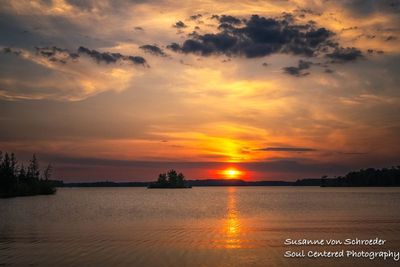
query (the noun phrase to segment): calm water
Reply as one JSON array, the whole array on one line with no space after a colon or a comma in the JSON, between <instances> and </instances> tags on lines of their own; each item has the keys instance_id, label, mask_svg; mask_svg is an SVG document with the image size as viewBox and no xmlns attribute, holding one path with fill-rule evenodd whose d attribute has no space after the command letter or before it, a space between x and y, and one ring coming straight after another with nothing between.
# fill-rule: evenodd
<instances>
[{"instance_id":1,"label":"calm water","mask_svg":"<svg viewBox=\"0 0 400 267\"><path fill-rule=\"evenodd\" d=\"M400 252L400 188L326 188L258 187L211 187L171 190L136 188L83 188L61 189L53 196L41 196L6 199L0 200L0 266L165 266L379 266L399 266L400 262L376 260L348 259L288 259L282 256L285 250L296 250L300 248L283 246L284 240L302 238L314 239L327 238L383 238L388 240L386 245L376 250L394 249ZM337 250L341 247L317 247L309 246L303 248L319 250Z\"/></svg>"}]
</instances>

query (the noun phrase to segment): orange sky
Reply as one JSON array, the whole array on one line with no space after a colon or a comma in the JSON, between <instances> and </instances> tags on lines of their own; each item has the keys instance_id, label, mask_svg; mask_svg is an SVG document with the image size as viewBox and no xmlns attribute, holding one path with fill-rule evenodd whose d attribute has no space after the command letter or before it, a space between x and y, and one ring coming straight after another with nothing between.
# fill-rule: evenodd
<instances>
[{"instance_id":1,"label":"orange sky","mask_svg":"<svg viewBox=\"0 0 400 267\"><path fill-rule=\"evenodd\" d=\"M45 162L54 162L56 176L67 181L112 179L126 181L151 179L166 168L175 168L185 173L188 178L233 178L222 171L231 168L241 172L237 177L250 180L265 179L289 180L325 175L339 175L358 168L398 165L400 124L399 73L400 68L399 4L395 1L299 1L183 1L153 0L130 3L123 1L69 1L6 1L0 8L0 120L2 125L0 135L0 150L14 152L24 161L34 152ZM307 38L301 45L290 33ZM318 38L303 33L320 34ZM170 47L173 42L178 46L175 50ZM317 47L311 44L315 41L320 42ZM196 46L188 46L193 39Z\"/></svg>"}]
</instances>

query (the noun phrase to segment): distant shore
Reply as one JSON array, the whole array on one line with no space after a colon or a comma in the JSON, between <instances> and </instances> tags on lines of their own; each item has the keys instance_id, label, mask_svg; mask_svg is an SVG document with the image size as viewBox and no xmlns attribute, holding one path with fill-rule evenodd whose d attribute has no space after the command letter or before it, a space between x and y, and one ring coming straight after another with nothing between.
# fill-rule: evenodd
<instances>
[{"instance_id":1,"label":"distant shore","mask_svg":"<svg viewBox=\"0 0 400 267\"><path fill-rule=\"evenodd\" d=\"M400 166L395 167L378 169L371 168L363 169L358 171L350 172L344 176L329 178L326 176L319 178L313 178L299 179L296 181L246 181L238 179L214 179L192 180L186 180L185 184L192 187L197 186L309 186L332 187L400 187ZM62 185L65 187L147 187L153 183L151 182L116 182L107 181L103 182L94 182L72 183L66 183Z\"/></svg>"}]
</instances>

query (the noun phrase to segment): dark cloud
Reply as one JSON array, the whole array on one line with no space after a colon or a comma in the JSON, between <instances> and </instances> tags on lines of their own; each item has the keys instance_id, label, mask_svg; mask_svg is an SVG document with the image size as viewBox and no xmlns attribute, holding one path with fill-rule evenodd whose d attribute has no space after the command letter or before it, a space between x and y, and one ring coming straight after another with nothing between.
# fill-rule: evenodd
<instances>
[{"instance_id":1,"label":"dark cloud","mask_svg":"<svg viewBox=\"0 0 400 267\"><path fill-rule=\"evenodd\" d=\"M333 39L334 33L324 28L317 28L314 23L300 24L296 24L287 16L284 18L267 18L254 15L244 22L243 26L237 25L240 20L231 16L219 16L212 16L220 21L218 28L220 32L193 36L186 40L181 45L174 43L167 47L174 51L185 53L195 53L205 56L213 54L223 54L229 56L244 56L248 58L261 57L276 53L286 53L311 57L323 54L332 53L331 57L340 57L341 54L349 52L345 48L341 48Z\"/></svg>"},{"instance_id":2,"label":"dark cloud","mask_svg":"<svg viewBox=\"0 0 400 267\"><path fill-rule=\"evenodd\" d=\"M20 50L16 50L12 48L6 47L7 48L3 48L2 52L6 54L12 54L17 55L17 56L21 54L21 51Z\"/></svg>"},{"instance_id":3,"label":"dark cloud","mask_svg":"<svg viewBox=\"0 0 400 267\"><path fill-rule=\"evenodd\" d=\"M166 56L165 52L162 49L155 45L145 45L138 47L148 53L158 56Z\"/></svg>"},{"instance_id":4,"label":"dark cloud","mask_svg":"<svg viewBox=\"0 0 400 267\"><path fill-rule=\"evenodd\" d=\"M368 49L368 51L367 49L368 54L373 54L374 53L378 54L382 54L385 52L381 50Z\"/></svg>"},{"instance_id":5,"label":"dark cloud","mask_svg":"<svg viewBox=\"0 0 400 267\"><path fill-rule=\"evenodd\" d=\"M190 33L189 32L188 37L190 37L197 38L199 35L197 31L194 31Z\"/></svg>"},{"instance_id":6,"label":"dark cloud","mask_svg":"<svg viewBox=\"0 0 400 267\"><path fill-rule=\"evenodd\" d=\"M233 16L229 15L220 15L218 19L221 24L224 23L230 24L234 24L236 25L241 23L241 20Z\"/></svg>"},{"instance_id":7,"label":"dark cloud","mask_svg":"<svg viewBox=\"0 0 400 267\"><path fill-rule=\"evenodd\" d=\"M224 25L237 25L242 23L242 20L236 17L229 15L213 15L209 18L211 19L215 19L219 21L221 29L223 26Z\"/></svg>"},{"instance_id":8,"label":"dark cloud","mask_svg":"<svg viewBox=\"0 0 400 267\"><path fill-rule=\"evenodd\" d=\"M344 28L340 31L344 32L345 31L349 31L356 30L359 28L356 26L352 27Z\"/></svg>"},{"instance_id":9,"label":"dark cloud","mask_svg":"<svg viewBox=\"0 0 400 267\"><path fill-rule=\"evenodd\" d=\"M297 9L293 11L297 14L295 15L297 15L302 18L305 18L307 15L320 16L322 15L322 13L314 11L314 10L308 8L304 8L302 9Z\"/></svg>"},{"instance_id":10,"label":"dark cloud","mask_svg":"<svg viewBox=\"0 0 400 267\"><path fill-rule=\"evenodd\" d=\"M340 48L336 48L332 53L328 53L326 56L332 59L334 63L335 62L342 62L353 61L363 57L362 52L358 49L353 47L349 48L345 48L341 47Z\"/></svg>"},{"instance_id":11,"label":"dark cloud","mask_svg":"<svg viewBox=\"0 0 400 267\"><path fill-rule=\"evenodd\" d=\"M122 59L123 56L119 53L112 53L104 52L100 52L96 50L92 50L82 46L78 48L78 53L88 55L93 58L99 63L100 62L110 63L114 63L121 59Z\"/></svg>"},{"instance_id":12,"label":"dark cloud","mask_svg":"<svg viewBox=\"0 0 400 267\"><path fill-rule=\"evenodd\" d=\"M264 148L256 149L256 151L269 151L286 152L307 152L316 151L316 149L304 147L268 147Z\"/></svg>"},{"instance_id":13,"label":"dark cloud","mask_svg":"<svg viewBox=\"0 0 400 267\"><path fill-rule=\"evenodd\" d=\"M137 56L126 56L119 53L104 52L100 52L96 50L92 50L82 46L78 49L78 54L85 54L89 56L97 61L97 63L104 62L108 64L112 63L116 63L118 61L129 61L133 63L138 65L142 65L146 66L147 65L146 61L143 57Z\"/></svg>"},{"instance_id":14,"label":"dark cloud","mask_svg":"<svg viewBox=\"0 0 400 267\"><path fill-rule=\"evenodd\" d=\"M287 67L283 68L285 73L291 75L299 77L306 76L310 73L307 72L305 73L301 73L301 69L297 68L299 67L295 67L291 66L293 67Z\"/></svg>"},{"instance_id":15,"label":"dark cloud","mask_svg":"<svg viewBox=\"0 0 400 267\"><path fill-rule=\"evenodd\" d=\"M282 12L281 15L283 19L289 23L294 23L295 19L295 16L293 14L286 12Z\"/></svg>"},{"instance_id":16,"label":"dark cloud","mask_svg":"<svg viewBox=\"0 0 400 267\"><path fill-rule=\"evenodd\" d=\"M179 44L175 43L171 43L171 44L167 46L167 48L175 52L179 52L181 48Z\"/></svg>"},{"instance_id":17,"label":"dark cloud","mask_svg":"<svg viewBox=\"0 0 400 267\"><path fill-rule=\"evenodd\" d=\"M201 18L202 16L202 14L198 14L190 16L191 21L192 20L196 20Z\"/></svg>"},{"instance_id":18,"label":"dark cloud","mask_svg":"<svg viewBox=\"0 0 400 267\"><path fill-rule=\"evenodd\" d=\"M101 52L96 50L92 50L82 46L78 48L77 52L71 52L68 50L54 46L52 47L35 47L37 55L47 58L49 61L62 63L65 64L69 61L73 61L77 60L80 56L80 54L84 54L89 56L97 61L97 63L104 62L108 64L112 63L116 63L119 61L127 61L137 65L149 66L143 57L139 56L130 56L123 55L119 53ZM5 53L11 53L16 55L20 55L21 51L10 48L4 48L3 51Z\"/></svg>"},{"instance_id":19,"label":"dark cloud","mask_svg":"<svg viewBox=\"0 0 400 267\"><path fill-rule=\"evenodd\" d=\"M133 30L141 31L145 30L141 27L137 26L133 28L135 29Z\"/></svg>"},{"instance_id":20,"label":"dark cloud","mask_svg":"<svg viewBox=\"0 0 400 267\"><path fill-rule=\"evenodd\" d=\"M66 49L64 49L54 46L50 47L35 47L36 51L37 54L44 57L48 58L49 60L53 62L57 62L65 64L69 61L77 59L79 56L79 54L72 52L70 52Z\"/></svg>"},{"instance_id":21,"label":"dark cloud","mask_svg":"<svg viewBox=\"0 0 400 267\"><path fill-rule=\"evenodd\" d=\"M313 63L310 61L299 60L298 67L301 69L306 69L310 68L310 67Z\"/></svg>"},{"instance_id":22,"label":"dark cloud","mask_svg":"<svg viewBox=\"0 0 400 267\"><path fill-rule=\"evenodd\" d=\"M46 58L50 61L65 64L69 61L73 61L77 59L79 56L78 54L73 52L69 52L67 49L63 49L55 46L51 47L35 47L36 51L36 55ZM23 50L12 49L14 48L11 48L7 47L2 49L3 53L16 55L17 56L21 55L22 51Z\"/></svg>"},{"instance_id":23,"label":"dark cloud","mask_svg":"<svg viewBox=\"0 0 400 267\"><path fill-rule=\"evenodd\" d=\"M143 57L139 56L124 56L124 60L126 60L130 61L135 64L146 66L148 66L146 61Z\"/></svg>"},{"instance_id":24,"label":"dark cloud","mask_svg":"<svg viewBox=\"0 0 400 267\"><path fill-rule=\"evenodd\" d=\"M387 41L392 41L397 40L397 37L395 36L391 36L393 35L389 36L384 40Z\"/></svg>"},{"instance_id":25,"label":"dark cloud","mask_svg":"<svg viewBox=\"0 0 400 267\"><path fill-rule=\"evenodd\" d=\"M284 69L285 73L288 74L298 77L302 77L306 76L310 74L309 72L302 72L300 71L302 70L297 67L287 67L285 68Z\"/></svg>"},{"instance_id":26,"label":"dark cloud","mask_svg":"<svg viewBox=\"0 0 400 267\"><path fill-rule=\"evenodd\" d=\"M310 61L299 60L298 65L297 67L292 66L283 68L284 72L284 73L298 77L303 77L309 75L309 72L305 72L303 71L310 68L310 67L313 63Z\"/></svg>"},{"instance_id":27,"label":"dark cloud","mask_svg":"<svg viewBox=\"0 0 400 267\"><path fill-rule=\"evenodd\" d=\"M184 28L188 27L187 26L186 24L181 21L179 21L177 22L172 26L179 29Z\"/></svg>"}]
</instances>

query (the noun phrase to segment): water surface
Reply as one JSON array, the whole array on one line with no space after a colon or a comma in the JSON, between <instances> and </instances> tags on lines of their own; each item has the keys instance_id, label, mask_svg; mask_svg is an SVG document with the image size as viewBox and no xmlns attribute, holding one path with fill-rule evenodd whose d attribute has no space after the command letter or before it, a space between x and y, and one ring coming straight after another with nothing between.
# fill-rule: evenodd
<instances>
[{"instance_id":1,"label":"water surface","mask_svg":"<svg viewBox=\"0 0 400 267\"><path fill-rule=\"evenodd\" d=\"M300 238L315 239L373 238L378 237L389 240L382 248L363 248L367 250L400 250L400 188L328 188L306 187L198 187L190 189L100 188L62 188L53 196L24 197L0 200L0 266L210 266L398 266L400 262L362 259L288 259L282 256L286 250L299 250L299 248L283 246L286 238L296 239ZM309 246L304 249L320 249L337 250L341 247L317 247Z\"/></svg>"}]
</instances>

